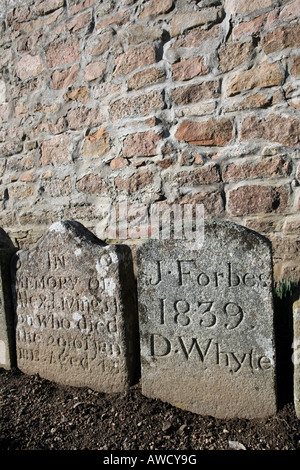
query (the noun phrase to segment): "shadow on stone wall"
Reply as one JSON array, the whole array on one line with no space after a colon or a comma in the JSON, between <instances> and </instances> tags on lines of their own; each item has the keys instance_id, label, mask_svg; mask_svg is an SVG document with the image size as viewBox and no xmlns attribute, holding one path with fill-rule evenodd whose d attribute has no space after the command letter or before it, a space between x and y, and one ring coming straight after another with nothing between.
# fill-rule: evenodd
<instances>
[{"instance_id":1,"label":"shadow on stone wall","mask_svg":"<svg viewBox=\"0 0 300 470\"><path fill-rule=\"evenodd\" d=\"M14 320L11 291L10 261L13 255L17 250L10 238L4 230L0 227L0 314L0 340L1 346L0 353L0 366L6 369L10 369L11 367L16 366L16 347L15 343Z\"/></svg>"}]
</instances>

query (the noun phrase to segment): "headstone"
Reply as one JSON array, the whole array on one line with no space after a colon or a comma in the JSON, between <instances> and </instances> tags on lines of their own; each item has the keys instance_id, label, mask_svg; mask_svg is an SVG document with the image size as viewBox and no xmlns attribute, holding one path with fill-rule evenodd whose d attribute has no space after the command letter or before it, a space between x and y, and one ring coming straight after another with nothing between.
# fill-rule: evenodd
<instances>
[{"instance_id":1,"label":"headstone","mask_svg":"<svg viewBox=\"0 0 300 470\"><path fill-rule=\"evenodd\" d=\"M142 393L149 398L157 398L176 406L196 413L222 418L257 418L269 416L276 412L277 405L273 322L272 265L270 242L259 234L230 222L206 221L204 227L203 243L197 248L193 242L178 240L149 240L140 247L137 254L139 314L141 350L141 371Z\"/></svg>"},{"instance_id":2,"label":"headstone","mask_svg":"<svg viewBox=\"0 0 300 470\"><path fill-rule=\"evenodd\" d=\"M135 378L138 356L136 299L130 247L119 245L108 245L97 238L79 223L72 221L55 222L32 249L17 252L12 269L15 273L14 284L14 302L17 320L16 333L17 365L20 370L28 374L38 374L42 377L62 384L74 386L84 386L102 392L122 392L127 389Z\"/></svg>"},{"instance_id":3,"label":"headstone","mask_svg":"<svg viewBox=\"0 0 300 470\"><path fill-rule=\"evenodd\" d=\"M293 333L294 335L293 350L294 380L293 379L294 385L294 405L297 418L300 418L300 298L298 301L294 302L293 307Z\"/></svg>"},{"instance_id":4,"label":"headstone","mask_svg":"<svg viewBox=\"0 0 300 470\"><path fill-rule=\"evenodd\" d=\"M10 272L10 261L12 256L16 250L6 232L0 227L0 367L8 370L16 364L15 359L15 348L14 325L11 293Z\"/></svg>"}]
</instances>

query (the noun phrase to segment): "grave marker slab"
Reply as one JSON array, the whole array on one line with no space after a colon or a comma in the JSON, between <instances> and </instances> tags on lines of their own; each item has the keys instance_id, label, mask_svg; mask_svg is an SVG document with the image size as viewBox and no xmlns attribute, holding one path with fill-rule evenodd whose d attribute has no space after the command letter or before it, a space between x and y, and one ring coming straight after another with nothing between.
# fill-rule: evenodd
<instances>
[{"instance_id":1,"label":"grave marker slab","mask_svg":"<svg viewBox=\"0 0 300 470\"><path fill-rule=\"evenodd\" d=\"M79 223L72 221L61 221L53 224L47 232L32 249L20 251L15 255L14 301L17 320L16 333L17 364L19 369L28 374L38 374L42 377L63 384L74 386L85 386L101 392L121 392L127 389L134 377L136 371L138 354L136 300L131 255L130 249L126 246L105 244Z\"/></svg>"},{"instance_id":2,"label":"grave marker slab","mask_svg":"<svg viewBox=\"0 0 300 470\"><path fill-rule=\"evenodd\" d=\"M258 234L234 223L207 221L204 227L204 244L195 250L195 244L179 240L169 240L163 241L149 240L140 247L137 254L138 270L138 289L141 356L142 391L145 396L160 399L178 407L201 414L224 418L252 418L269 416L277 411L273 317L271 242Z\"/></svg>"},{"instance_id":3,"label":"grave marker slab","mask_svg":"<svg viewBox=\"0 0 300 470\"><path fill-rule=\"evenodd\" d=\"M10 261L12 256L16 250L6 232L0 227L0 367L8 370L15 365L15 342L13 314L11 294L10 271Z\"/></svg>"},{"instance_id":4,"label":"grave marker slab","mask_svg":"<svg viewBox=\"0 0 300 470\"><path fill-rule=\"evenodd\" d=\"M293 353L294 375L293 381L294 385L294 404L296 415L300 419L300 298L298 301L294 302L293 307L293 329L294 339L293 346L294 350Z\"/></svg>"}]
</instances>

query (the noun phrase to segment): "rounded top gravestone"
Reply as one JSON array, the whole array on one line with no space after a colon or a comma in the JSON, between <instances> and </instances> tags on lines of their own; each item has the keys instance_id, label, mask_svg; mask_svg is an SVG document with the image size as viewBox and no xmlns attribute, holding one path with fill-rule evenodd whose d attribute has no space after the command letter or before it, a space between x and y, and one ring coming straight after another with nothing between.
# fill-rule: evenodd
<instances>
[{"instance_id":1,"label":"rounded top gravestone","mask_svg":"<svg viewBox=\"0 0 300 470\"><path fill-rule=\"evenodd\" d=\"M271 246L269 240L246 228L230 222L205 221L203 240L197 245L186 240L147 241L138 249L138 289L141 347L142 391L148 397L159 398L179 407L198 413L223 418L252 418L269 416L276 412L277 403L276 394L275 359L273 321L272 269Z\"/></svg>"},{"instance_id":2,"label":"rounded top gravestone","mask_svg":"<svg viewBox=\"0 0 300 470\"><path fill-rule=\"evenodd\" d=\"M118 245L108 245L97 238L82 225L74 221L55 222L32 249L20 251L15 255L14 266L14 301L16 313L16 322L17 362L19 369L28 374L38 374L46 379L73 386L86 386L101 392L118 392L126 390L133 379L137 365L137 327L136 304L131 254L129 247Z\"/></svg>"}]
</instances>

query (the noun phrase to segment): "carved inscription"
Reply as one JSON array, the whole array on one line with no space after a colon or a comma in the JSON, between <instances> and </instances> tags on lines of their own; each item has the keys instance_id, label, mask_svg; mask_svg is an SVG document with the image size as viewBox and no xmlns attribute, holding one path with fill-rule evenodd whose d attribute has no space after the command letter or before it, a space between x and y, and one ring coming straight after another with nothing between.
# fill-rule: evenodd
<instances>
[{"instance_id":1,"label":"carved inscription","mask_svg":"<svg viewBox=\"0 0 300 470\"><path fill-rule=\"evenodd\" d=\"M120 260L115 247L106 245L92 237L84 228L68 222L54 225L35 248L29 251L22 251L17 253L15 283L15 301L17 316L16 338L17 342L17 359L19 368L25 372L38 373L47 378L72 385L86 385L101 391L123 390L129 377L128 362L126 355L128 344L132 340L125 336L124 315L127 311L123 299L120 271ZM132 307L132 315L134 315L134 301L129 297ZM128 262L124 251L123 262ZM132 272L128 271L129 283ZM126 320L131 324L133 319Z\"/></svg>"},{"instance_id":2,"label":"carved inscription","mask_svg":"<svg viewBox=\"0 0 300 470\"><path fill-rule=\"evenodd\" d=\"M216 308L217 302L213 301L208 301L198 300L193 304L183 299L178 300L172 301L168 312L173 311L173 316L171 313L171 321L178 325L187 326L194 322L204 328L211 328L217 326L219 322L223 322L223 326L227 329L236 329L244 319L244 313L241 307L236 302L230 302L224 303L221 308ZM165 324L166 320L166 314L168 298L158 299L158 301L160 312L160 324Z\"/></svg>"},{"instance_id":3,"label":"carved inscription","mask_svg":"<svg viewBox=\"0 0 300 470\"><path fill-rule=\"evenodd\" d=\"M268 415L276 410L275 379L275 364L272 299L272 273L270 245L267 240L251 231L231 223L206 223L203 248L197 251L187 243L150 241L139 248L138 255L139 268L138 275L138 284L142 369L142 388L145 395L162 399L189 410L221 417L250 417ZM265 397L262 388L266 386L268 391Z\"/></svg>"},{"instance_id":4,"label":"carved inscription","mask_svg":"<svg viewBox=\"0 0 300 470\"><path fill-rule=\"evenodd\" d=\"M176 279L179 286L187 285L189 281L201 287L229 287L231 288L239 286L254 287L267 287L267 281L264 273L252 273L248 272L244 273L236 272L232 263L228 262L224 267L224 269L216 271L197 269L196 260L185 260L179 259L172 263L167 264L162 261L158 260L153 268L150 268L153 273L148 281L150 285L157 285L163 281L163 277L172 274Z\"/></svg>"},{"instance_id":5,"label":"carved inscription","mask_svg":"<svg viewBox=\"0 0 300 470\"><path fill-rule=\"evenodd\" d=\"M235 373L243 369L248 368L253 371L257 370L268 370L271 366L271 361L269 357L259 355L253 348L249 353L239 353L231 351L222 350L222 345L216 342L214 338L210 338L203 343L200 338L185 338L180 336L176 337L171 340L161 335L155 334L150 334L150 346L151 356L163 357L178 353L182 355L183 360L189 360L192 356L201 363L206 366L213 365L217 365L221 367L228 367L229 373Z\"/></svg>"},{"instance_id":6,"label":"carved inscription","mask_svg":"<svg viewBox=\"0 0 300 470\"><path fill-rule=\"evenodd\" d=\"M172 330L173 325L183 334L170 339L158 333L149 334L149 356L164 358L174 354L180 354L183 360L188 360L192 357L207 367L216 366L227 368L230 373L236 373L248 368L254 371L261 371L268 370L271 365L271 358L257 353L252 347L248 352L223 350L221 341L215 341L214 337L208 339L203 346L201 342L201 333L209 331L219 337L222 329L227 331L241 329L246 318L250 330L255 330L255 316L251 311L251 306L242 307L235 301L222 300L222 289L230 289L233 293L236 288L249 289L253 288L268 289L270 284L264 273L241 273L235 270L232 263L226 263L223 269L216 271L197 269L197 260L179 260L170 263L162 261L149 262L145 282L149 292L154 292L153 311L157 312L153 322ZM191 301L177 295L171 297L167 295L163 298L159 297L159 286L172 279L178 289L192 286L195 293ZM198 333L200 337L189 337L190 331L194 334Z\"/></svg>"},{"instance_id":7,"label":"carved inscription","mask_svg":"<svg viewBox=\"0 0 300 470\"><path fill-rule=\"evenodd\" d=\"M72 261L48 251L46 257L49 270L46 275L38 277L30 276L23 273L18 276L16 284L18 312L17 337L17 354L19 362L23 363L28 361L37 362L41 360L49 364L59 364L63 366L79 368L90 371L95 367L117 374L119 370L118 358L122 352L118 343L118 331L116 318L118 314L117 297L107 296L106 286L107 280L99 276L82 279L78 276L66 276L60 273L64 270L72 271ZM50 353L41 357L40 352L41 346L47 348ZM101 258L95 262L101 264Z\"/></svg>"}]
</instances>

